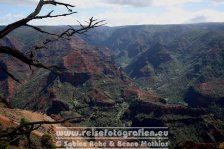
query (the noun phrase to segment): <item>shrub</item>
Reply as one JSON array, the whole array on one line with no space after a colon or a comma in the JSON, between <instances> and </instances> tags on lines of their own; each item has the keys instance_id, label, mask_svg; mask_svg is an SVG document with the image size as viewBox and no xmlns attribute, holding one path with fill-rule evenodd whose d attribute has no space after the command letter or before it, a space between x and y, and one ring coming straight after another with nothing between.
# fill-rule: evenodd
<instances>
[{"instance_id":1,"label":"shrub","mask_svg":"<svg viewBox=\"0 0 224 149\"><path fill-rule=\"evenodd\" d=\"M41 138L41 142L42 146L47 147L51 147L49 148L53 147L53 141L51 136L47 134L44 134Z\"/></svg>"},{"instance_id":2,"label":"shrub","mask_svg":"<svg viewBox=\"0 0 224 149\"><path fill-rule=\"evenodd\" d=\"M0 131L3 130L3 126L0 122Z\"/></svg>"},{"instance_id":3,"label":"shrub","mask_svg":"<svg viewBox=\"0 0 224 149\"><path fill-rule=\"evenodd\" d=\"M27 118L22 118L20 121L21 126L23 124L29 123L29 120L25 119Z\"/></svg>"},{"instance_id":4,"label":"shrub","mask_svg":"<svg viewBox=\"0 0 224 149\"><path fill-rule=\"evenodd\" d=\"M20 121L20 125L21 125L29 123L29 120L25 119L27 118L22 118ZM26 129L29 129L31 127L29 126L25 126Z\"/></svg>"},{"instance_id":5,"label":"shrub","mask_svg":"<svg viewBox=\"0 0 224 149\"><path fill-rule=\"evenodd\" d=\"M9 149L9 142L2 140L0 142L0 149Z\"/></svg>"}]
</instances>

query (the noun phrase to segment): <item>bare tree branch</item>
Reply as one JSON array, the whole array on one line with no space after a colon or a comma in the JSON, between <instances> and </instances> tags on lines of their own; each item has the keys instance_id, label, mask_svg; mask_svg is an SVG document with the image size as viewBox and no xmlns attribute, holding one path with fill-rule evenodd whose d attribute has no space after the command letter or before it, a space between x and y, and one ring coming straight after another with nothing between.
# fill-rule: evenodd
<instances>
[{"instance_id":1,"label":"bare tree branch","mask_svg":"<svg viewBox=\"0 0 224 149\"><path fill-rule=\"evenodd\" d=\"M36 45L32 47L36 50L41 49L47 49L49 48L43 45L39 46L38 44L38 46Z\"/></svg>"},{"instance_id":2,"label":"bare tree branch","mask_svg":"<svg viewBox=\"0 0 224 149\"><path fill-rule=\"evenodd\" d=\"M1 39L7 35L12 31L22 26L25 26L30 27L39 32L45 34L56 37L49 39L47 39L44 41L42 46L33 46L34 50L39 49L45 48L47 49L46 45L49 43L57 41L61 38L68 40L69 40L71 36L77 33L78 34L83 34L87 32L89 30L93 28L101 26L106 24L103 24L104 20L100 21L97 21L97 19L90 18L86 25L84 25L79 22L79 23L81 27L82 28L76 29L71 26L65 31L59 34L55 33L51 33L44 30L38 27L30 25L28 23L33 20L37 19L52 18L71 15L78 12L74 12L71 8L75 7L74 6L69 4L64 3L55 1L56 0L40 0L34 11L29 15L25 18L11 24L10 24L0 31L0 39ZM44 68L50 70L61 69L63 69L56 66L47 66L34 59L34 56L30 57L28 57L18 50L10 47L0 45L0 53L2 53L10 55L18 59L24 63L29 65L29 66L31 70L31 66L34 66L40 68ZM38 16L44 5L49 5L47 4L54 5L58 5L65 6L69 12L67 13L56 15L52 15L53 11L54 10L50 11L47 15L42 16ZM7 70L3 69L3 71L9 75L12 79L18 82L20 81L10 73ZM31 53L32 55L32 50Z\"/></svg>"},{"instance_id":3,"label":"bare tree branch","mask_svg":"<svg viewBox=\"0 0 224 149\"><path fill-rule=\"evenodd\" d=\"M50 13L48 15L40 16L36 16L30 19L33 19L31 20L37 19L41 19L50 18L54 18L58 17L67 16L78 12L69 12L71 13L67 13L58 15L49 15Z\"/></svg>"},{"instance_id":4,"label":"bare tree branch","mask_svg":"<svg viewBox=\"0 0 224 149\"><path fill-rule=\"evenodd\" d=\"M55 36L59 36L57 34L48 32L43 30L40 28L32 25L26 24L24 25L27 26L31 28L32 28L37 31L45 34Z\"/></svg>"},{"instance_id":5,"label":"bare tree branch","mask_svg":"<svg viewBox=\"0 0 224 149\"><path fill-rule=\"evenodd\" d=\"M61 68L57 66L51 65L53 66L47 66L39 62L38 61L31 58L29 58L26 56L21 52L16 49L11 48L6 46L1 46L0 44L0 53L3 53L8 54L18 59L24 63L30 65L30 66L34 66L38 68L43 68L54 71L54 69L64 69L66 68Z\"/></svg>"},{"instance_id":6,"label":"bare tree branch","mask_svg":"<svg viewBox=\"0 0 224 149\"><path fill-rule=\"evenodd\" d=\"M16 135L24 135L28 133L30 133L35 130L36 130L42 126L42 125L47 124L60 124L71 121L72 120L79 118L83 118L81 117L77 117L75 118L70 118L59 121L42 121L30 122L19 125L19 126L10 132L8 133L2 134L0 135L0 139L2 138L11 136ZM34 126L37 125L36 127Z\"/></svg>"},{"instance_id":7,"label":"bare tree branch","mask_svg":"<svg viewBox=\"0 0 224 149\"><path fill-rule=\"evenodd\" d=\"M0 136L0 140L4 140L9 142L12 140L10 140L6 137L16 136L16 138L19 138L19 136L26 136L26 139L27 137L29 147L32 148L32 142L30 136L31 138L31 133L35 130L39 129L42 125L47 124L61 124L65 122L67 122L76 118L67 118L69 119L65 119L60 121L44 121L30 122L19 125L18 127L14 129L10 132L4 133L6 134L1 134ZM78 116L77 118L79 118Z\"/></svg>"},{"instance_id":8,"label":"bare tree branch","mask_svg":"<svg viewBox=\"0 0 224 149\"><path fill-rule=\"evenodd\" d=\"M11 78L15 81L19 83L21 82L13 75L4 68L0 66L0 69L4 72Z\"/></svg>"},{"instance_id":9,"label":"bare tree branch","mask_svg":"<svg viewBox=\"0 0 224 149\"><path fill-rule=\"evenodd\" d=\"M71 9L75 6L68 4L64 3L55 1L56 0L39 0L39 2L34 11L29 15L27 17L15 22L8 25L2 30L0 32L0 39L2 39L8 35L9 33L18 28L22 26L26 26L31 28L41 33L48 35L50 35L51 38L46 39L43 43L43 45L37 45L39 46L33 45L32 48L34 49L31 49L29 55L26 55L17 49L12 47L6 46L0 44L0 53L7 54L12 56L16 58L22 62L30 66L30 70L32 65L34 67L47 69L51 71L62 70L66 69L65 68L61 68L57 66L51 65L53 66L48 66L42 63L35 59L34 51L32 50L43 49L43 48L48 49L46 44L57 41L60 39L63 39L68 40L72 38L69 38L75 34L83 34L90 30L90 29L104 25L105 25L104 20L100 21L96 19L90 18L89 21L86 21L87 24L85 25L79 22L80 28L75 28L71 26L70 25L68 29L61 33L52 33L44 30L38 27L34 26L28 24L30 21L38 19L53 18L72 15L72 14L77 13ZM42 121L26 123L19 126L10 132L4 134L0 134L0 139L4 139L8 137L14 136L18 137L19 136L23 136L25 135L28 140L29 144L31 144L31 140L30 138L32 131L36 130L42 126L44 124L57 124L64 123L64 122L72 120L73 119L64 119L66 120L50 122L48 121ZM48 14L40 16L39 15L44 5L53 5L57 6L58 5L66 7L68 11L68 13L53 15L53 10L48 13ZM2 67L0 67L6 74L14 80L18 82L20 82L15 76ZM0 96L0 100L1 100L6 103L7 107L11 108L11 105L5 99Z\"/></svg>"},{"instance_id":10,"label":"bare tree branch","mask_svg":"<svg viewBox=\"0 0 224 149\"><path fill-rule=\"evenodd\" d=\"M55 1L56 0L39 0L39 2L34 11L29 15L27 17L15 22L8 25L2 30L0 32L0 39L2 39L8 35L9 33L18 28L22 26L26 26L31 28L39 32L44 34L49 35L53 38L49 39L46 39L41 46L36 46L34 45L31 47L35 49L35 50L40 49L46 48L47 50L47 44L52 42L57 41L60 39L64 39L68 40L71 39L70 37L77 33L78 34L82 34L86 33L90 29L104 25L104 20L100 21L96 19L90 18L86 25L83 25L83 24L79 22L79 23L81 27L79 28L75 28L71 26L70 25L68 29L61 33L52 33L44 30L38 27L34 26L28 24L30 21L38 19L53 18L72 15L72 14L77 13L71 9L75 6L68 4L64 3ZM61 68L57 66L51 65L53 66L48 66L43 64L37 60L36 61L33 49L30 50L30 55L26 55L17 49L12 47L6 46L0 44L0 53L11 55L11 56L16 58L22 62L30 66L34 66L34 67L47 69L51 71L59 70L63 70L66 68ZM36 130L42 126L44 124L57 124L64 123L64 122L72 120L70 117L70 119L66 119L61 121L56 121L52 122L46 121L31 122L23 124L19 126L10 132L8 133L2 134L0 135L0 139L4 139L11 136L20 136L24 135L28 138L29 144L31 144L31 140L30 138L32 131ZM68 13L53 15L52 16L53 10L48 13L48 14L41 16L39 16L40 13L44 5L53 5L57 6L58 5L66 7L68 11ZM1 68L6 74L14 80L18 82L20 82L14 75L9 72L4 68L0 66L0 70ZM1 100L6 103L7 107L11 108L11 105L4 98L0 96L0 100Z\"/></svg>"},{"instance_id":11,"label":"bare tree branch","mask_svg":"<svg viewBox=\"0 0 224 149\"><path fill-rule=\"evenodd\" d=\"M42 43L45 45L52 42L57 41L61 38L63 38L69 40L71 36L75 34L75 33L82 34L95 27L101 26L103 21L98 21L95 19L91 18L86 26L80 23L81 28L79 29L75 29L71 26L65 31L60 34L51 33L43 30L41 28L34 26L28 24L29 21L36 19L51 18L63 16L67 16L78 12L73 12L71 8L75 6L69 4L53 1L55 0L40 0L34 12L33 12L25 18L11 24L10 24L3 29L0 33L0 40L4 37L9 33L17 28L21 26L27 26L32 28L41 33L43 33L49 35L54 36L57 38L47 39ZM49 69L49 70L57 68L57 66L47 66L33 59L28 57L18 50L10 47L0 45L0 53L3 53L11 55L16 58L27 64L31 67L32 66L36 66L34 67ZM69 13L62 14L58 15L52 15L53 11L49 12L47 15L43 16L38 16L43 6L48 4L55 5L60 5L64 6L68 9ZM9 76L18 82L18 79L17 79L11 74L5 70L4 70ZM41 47L37 47L34 49L39 49L47 46L42 46Z\"/></svg>"},{"instance_id":12,"label":"bare tree branch","mask_svg":"<svg viewBox=\"0 0 224 149\"><path fill-rule=\"evenodd\" d=\"M20 27L27 24L30 21L34 19L36 19L47 18L49 14L45 16L41 16L39 17L37 16L40 12L43 6L49 4L57 6L55 5L61 5L66 7L70 13L62 15L61 16L71 15L72 14L77 12L73 12L72 9L70 9L75 6L69 4L58 2L53 0L49 0L43 1L45 0L40 0L36 8L35 7L35 11L33 12L25 18L11 24L10 24L7 26L1 31L0 32L0 39L4 37L10 33L12 31L18 28L19 27ZM51 17L55 17L57 16L53 16ZM71 8L69 8L70 6ZM59 14L58 16L60 16ZM51 13L50 14L51 16Z\"/></svg>"},{"instance_id":13,"label":"bare tree branch","mask_svg":"<svg viewBox=\"0 0 224 149\"><path fill-rule=\"evenodd\" d=\"M70 27L65 31L60 34L60 36L59 34L57 38L51 39L47 39L42 43L45 45L49 43L57 41L61 38L70 39L69 37L73 36L75 34L83 34L89 31L90 29L105 25L106 25L105 20L98 21L97 19L93 19L93 17L88 20L90 21L86 23L88 24L86 25L81 24L78 20L78 22L81 27L82 28L75 29L75 28L71 26L67 26Z\"/></svg>"}]
</instances>

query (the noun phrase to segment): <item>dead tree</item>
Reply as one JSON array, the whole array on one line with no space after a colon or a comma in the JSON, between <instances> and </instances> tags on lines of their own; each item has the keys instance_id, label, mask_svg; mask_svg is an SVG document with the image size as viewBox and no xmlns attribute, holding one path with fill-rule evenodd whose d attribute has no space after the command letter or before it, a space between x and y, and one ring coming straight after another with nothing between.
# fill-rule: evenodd
<instances>
[{"instance_id":1,"label":"dead tree","mask_svg":"<svg viewBox=\"0 0 224 149\"><path fill-rule=\"evenodd\" d=\"M63 39L70 40L71 36L75 34L82 34L86 33L90 29L104 25L104 20L98 21L97 19L91 18L90 18L88 22L87 20L85 25L81 24L78 20L78 22L80 26L79 28L75 28L71 26L68 26L68 27L64 32L60 33L52 33L44 30L39 27L28 24L33 20L36 20L50 18L63 17L78 13L72 10L75 6L53 0L40 0L35 9L32 13L25 18L10 24L0 31L0 41L4 38L10 33L20 27L24 26L29 27L43 34L50 36L50 37L45 40L41 45L34 45L32 46L34 50L46 48L47 49L48 44L54 42L58 41L59 39ZM28 51L30 52L29 56L28 56L17 49L8 46L2 45L0 43L0 53L9 55L15 58L28 65L30 65L29 66L31 70L31 66L33 66L39 68L43 68L52 71L59 71L65 69L54 65L47 65L42 63L36 58L35 58L32 50ZM53 11L51 11L47 14L43 16L39 15L44 5L46 5L64 6L68 11L67 13L57 15L53 15ZM1 70L11 78L15 81L20 83L20 80L18 79L11 73L6 69L4 67L0 66L0 70ZM7 105L8 106L7 100L3 100ZM2 96L1 100L4 99Z\"/></svg>"},{"instance_id":2,"label":"dead tree","mask_svg":"<svg viewBox=\"0 0 224 149\"><path fill-rule=\"evenodd\" d=\"M62 33L54 33L46 31L39 27L28 24L33 20L37 20L49 18L63 17L71 15L78 12L73 11L74 6L70 4L54 1L56 0L40 0L35 9L31 14L24 18L20 20L10 24L3 28L0 32L0 40L2 40L10 33L20 27L24 26L29 27L41 33L49 36L49 38L43 41L42 45L33 45L32 47L35 49L42 49L47 47L49 43L56 42L60 39L70 40L74 34L83 34L90 30L90 29L104 25L104 20L98 21L97 19L91 18L83 24L78 21L79 25L78 28L70 26ZM31 50L29 56L28 56L22 52L15 48L10 47L6 45L0 45L0 53L9 55L13 57L30 66L39 68L43 68L51 71L60 70L61 68L57 66L53 65L47 65L40 62L35 57ZM44 124L54 124L63 123L69 119L65 119L67 120L51 122L46 121L34 122L23 124L19 126L11 132L4 134L0 134L0 139L11 136L18 136L25 135L29 143L31 143L30 136L32 131L36 130ZM44 5L64 6L69 12L57 15L53 15L53 11L51 11L45 15L39 15ZM0 69L16 82L21 82L16 77L5 68L0 66ZM7 101L2 97L0 98L5 104L6 102L7 107L11 107L10 106Z\"/></svg>"},{"instance_id":3,"label":"dead tree","mask_svg":"<svg viewBox=\"0 0 224 149\"><path fill-rule=\"evenodd\" d=\"M93 18L93 17L88 20L90 21L86 21L86 25L81 24L78 20L78 22L80 26L79 28L75 28L71 26L67 26L69 27L63 32L58 34L59 33L52 33L44 30L39 27L28 24L33 20L36 20L50 18L63 17L71 15L77 13L71 9L75 7L73 5L55 1L56 0L40 0L34 11L29 15L27 17L8 25L2 30L0 32L0 40L7 36L10 33L14 30L20 27L24 26L29 27L41 33L52 36L52 38L46 39L41 46L37 46L33 45L34 48L37 49L47 48L47 45L52 42L58 41L61 38L68 40L75 34L83 34L87 32L89 30L96 27L104 25L104 20L98 21L98 20ZM61 69L59 68L61 67L49 65L51 66L49 66L38 61L38 59L35 59L33 54L31 50L30 52L30 56L27 56L23 53L17 49L8 46L4 46L0 44L0 53L7 54L12 56L18 59L24 63L30 66L35 66L34 67L47 69L52 71ZM52 15L53 11L51 11L47 14L43 16L39 15L44 5L55 5L64 6L68 11L67 13L56 15ZM7 70L1 67L0 67L6 74L14 80L18 82L20 81L12 74Z\"/></svg>"},{"instance_id":4,"label":"dead tree","mask_svg":"<svg viewBox=\"0 0 224 149\"><path fill-rule=\"evenodd\" d=\"M4 140L10 142L16 140L14 139L19 139L21 136L25 136L27 140L29 145L31 145L28 147L32 148L31 133L35 130L39 129L42 125L47 124L62 124L66 122L68 122L76 118L69 118L64 120L58 121L45 121L29 122L25 123L20 125L11 131L3 134L0 134L0 140ZM6 139L9 137L13 137L15 138L12 140Z\"/></svg>"}]
</instances>

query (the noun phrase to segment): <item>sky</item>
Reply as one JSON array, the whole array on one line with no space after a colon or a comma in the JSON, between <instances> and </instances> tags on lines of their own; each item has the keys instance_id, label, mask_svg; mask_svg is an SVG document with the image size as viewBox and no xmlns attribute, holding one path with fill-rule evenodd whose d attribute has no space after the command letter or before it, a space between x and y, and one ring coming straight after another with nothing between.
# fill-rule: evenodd
<instances>
[{"instance_id":1,"label":"sky","mask_svg":"<svg viewBox=\"0 0 224 149\"><path fill-rule=\"evenodd\" d=\"M81 22L87 20L93 16L95 18L99 20L105 20L108 26L136 25L149 24L187 24L191 23L214 22L224 22L224 0L57 0L57 1L71 4L77 6L73 10L79 12L70 16L57 18L53 19L47 19L29 22L33 25L73 25L77 24L77 19ZM39 0L0 0L0 25L6 25L28 16L35 8ZM40 15L48 14L52 10L54 10L53 14L67 13L67 9L65 7L45 6Z\"/></svg>"}]
</instances>

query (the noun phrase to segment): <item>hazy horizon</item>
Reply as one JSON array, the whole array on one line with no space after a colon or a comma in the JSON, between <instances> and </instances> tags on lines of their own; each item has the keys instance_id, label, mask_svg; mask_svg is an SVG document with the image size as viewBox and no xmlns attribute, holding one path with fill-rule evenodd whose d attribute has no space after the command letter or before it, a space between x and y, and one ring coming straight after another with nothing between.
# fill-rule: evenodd
<instances>
[{"instance_id":1,"label":"hazy horizon","mask_svg":"<svg viewBox=\"0 0 224 149\"><path fill-rule=\"evenodd\" d=\"M100 27L112 27L110 28L116 27L120 27L135 26L170 26L177 25L181 26L188 25L193 25L208 24L224 24L224 22L201 22L197 23L190 23L174 24L134 24L120 25L114 26L104 25ZM68 23L67 25L40 25L36 24L33 26L46 27L63 27L70 26ZM70 25L72 26L81 26L77 24L73 25ZM0 24L1 27L7 26L7 23L6 25L2 25Z\"/></svg>"},{"instance_id":2,"label":"hazy horizon","mask_svg":"<svg viewBox=\"0 0 224 149\"><path fill-rule=\"evenodd\" d=\"M108 26L142 25L157 25L180 24L188 24L218 22L224 22L224 0L157 0L95 0L94 3L90 0L63 0L63 2L72 4L76 6L73 10L79 13L70 16L51 19L40 20L32 21L31 24L36 25L48 25L52 26L59 25L76 25L78 20L83 21L87 20L92 17L96 18L100 20L106 20ZM0 25L6 25L23 18L30 14L35 8L39 0L22 0L19 2L15 0L1 0L0 3L1 14L0 15ZM41 15L48 14L51 10L55 10L53 14L67 13L67 9L63 7L48 6L43 9Z\"/></svg>"}]
</instances>

